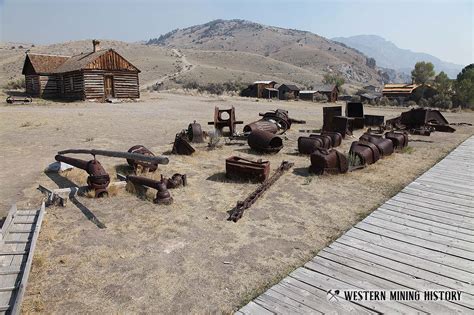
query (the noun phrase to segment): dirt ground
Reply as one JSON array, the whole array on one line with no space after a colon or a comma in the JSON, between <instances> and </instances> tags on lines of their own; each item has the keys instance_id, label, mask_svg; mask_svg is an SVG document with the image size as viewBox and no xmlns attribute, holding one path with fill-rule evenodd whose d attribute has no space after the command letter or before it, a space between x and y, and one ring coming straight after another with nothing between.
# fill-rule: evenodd
<instances>
[{"instance_id":1,"label":"dirt ground","mask_svg":"<svg viewBox=\"0 0 474 315\"><path fill-rule=\"evenodd\" d=\"M188 187L170 191L175 203L169 206L156 205L124 190L118 191L115 196L103 199L79 197L64 208L48 208L38 245L22 311L48 313L134 313L139 312L177 314L190 313L231 312L305 262L318 251L426 170L474 132L474 127L457 126L454 134L436 132L429 137L411 136L410 149L403 153L396 153L362 170L342 175L312 176L308 174L309 157L296 154L296 143L300 129L319 129L322 125L322 107L327 105L306 102L260 101L235 97L202 97L158 93L144 96L141 102L115 104L42 102L38 105L0 106L0 139L2 167L0 174L0 205L4 216L12 201L23 207L37 207L42 196L36 189L39 183L51 188L83 183L85 176L77 171L55 176L44 174L43 169L52 162L57 151L69 148L97 148L123 151L136 144L143 144L157 154L169 154L175 134L196 119L206 131L212 128L206 124L212 119L214 106L225 108L235 106L237 119L247 123L258 119L258 112L279 108L287 109L291 117L306 120L307 125L295 125L285 136L283 149L279 154L262 156L250 150L246 144L226 145L208 152L202 144L193 156L169 156L170 164L158 168L167 177L177 172L188 174ZM272 169L276 169L282 160L294 161L295 167L283 176L237 223L227 221L227 212L258 185L225 180L225 158L233 155L270 160ZM123 160L100 157L100 161L113 176L116 170L127 171ZM406 109L365 107L366 113L384 115L388 120ZM444 113L449 122L474 122L474 112ZM88 218L92 214L107 227L102 230ZM347 152L353 139L348 138L339 149Z\"/></svg>"}]
</instances>

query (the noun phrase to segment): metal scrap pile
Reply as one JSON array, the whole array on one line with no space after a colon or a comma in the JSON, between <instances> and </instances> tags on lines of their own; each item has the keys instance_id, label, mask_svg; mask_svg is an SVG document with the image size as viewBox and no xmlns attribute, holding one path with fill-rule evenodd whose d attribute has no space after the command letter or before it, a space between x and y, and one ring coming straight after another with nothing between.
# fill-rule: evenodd
<instances>
[{"instance_id":1,"label":"metal scrap pile","mask_svg":"<svg viewBox=\"0 0 474 315\"><path fill-rule=\"evenodd\" d=\"M420 108L416 108L406 112L404 112L398 117L386 121L386 126L398 130L405 130L415 135L420 135L429 136L434 131L455 133L455 129L449 126L449 123L440 111L436 110Z\"/></svg>"},{"instance_id":2,"label":"metal scrap pile","mask_svg":"<svg viewBox=\"0 0 474 315\"><path fill-rule=\"evenodd\" d=\"M141 166L150 171L156 170L159 164L168 164L169 162L168 158L161 156L156 156L150 151L142 145L136 145L129 149L128 152L122 152L102 150L74 149L65 150L61 151L55 156L55 160L59 162L63 162L86 171L89 175L87 181L89 190L93 190L95 193L95 197L104 197L109 195L107 189L110 183L110 177L100 162L96 158L97 155L120 158L125 158L129 164L133 167L136 173L140 165ZM64 154L91 154L94 158L88 161L66 156Z\"/></svg>"}]
</instances>

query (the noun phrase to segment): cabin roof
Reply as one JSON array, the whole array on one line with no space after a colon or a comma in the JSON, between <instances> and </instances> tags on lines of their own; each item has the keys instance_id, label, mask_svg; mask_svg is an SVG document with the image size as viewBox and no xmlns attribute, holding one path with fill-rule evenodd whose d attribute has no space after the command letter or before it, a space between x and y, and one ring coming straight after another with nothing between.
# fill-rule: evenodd
<instances>
[{"instance_id":1,"label":"cabin roof","mask_svg":"<svg viewBox=\"0 0 474 315\"><path fill-rule=\"evenodd\" d=\"M285 86L291 91L298 91L300 90L296 85L292 84L279 84L281 85L276 86L278 85L275 85L276 88L280 88L281 86Z\"/></svg>"},{"instance_id":2,"label":"cabin roof","mask_svg":"<svg viewBox=\"0 0 474 315\"><path fill-rule=\"evenodd\" d=\"M28 53L26 57L25 62L23 69L22 74L26 74L26 67L28 62L30 63L36 73L51 73L65 62L70 58L69 56L53 55L42 54Z\"/></svg>"},{"instance_id":3,"label":"cabin roof","mask_svg":"<svg viewBox=\"0 0 474 315\"><path fill-rule=\"evenodd\" d=\"M265 81L267 80L263 80L259 81L256 81L252 83L255 84L267 84L276 83L275 81L269 80Z\"/></svg>"},{"instance_id":4,"label":"cabin roof","mask_svg":"<svg viewBox=\"0 0 474 315\"><path fill-rule=\"evenodd\" d=\"M85 69L98 58L110 52L116 53L119 57L124 58L112 49L108 49L106 50L101 50L94 52L83 53L73 56L46 55L42 54L27 54L23 70L23 74L25 74L25 68L29 59L36 73L62 73L76 71ZM127 61L132 68L140 72L140 70Z\"/></svg>"},{"instance_id":5,"label":"cabin roof","mask_svg":"<svg viewBox=\"0 0 474 315\"><path fill-rule=\"evenodd\" d=\"M384 94L389 93L403 93L410 94L414 91L413 90L420 86L421 85L415 84L385 84L383 89L382 91Z\"/></svg>"}]
</instances>

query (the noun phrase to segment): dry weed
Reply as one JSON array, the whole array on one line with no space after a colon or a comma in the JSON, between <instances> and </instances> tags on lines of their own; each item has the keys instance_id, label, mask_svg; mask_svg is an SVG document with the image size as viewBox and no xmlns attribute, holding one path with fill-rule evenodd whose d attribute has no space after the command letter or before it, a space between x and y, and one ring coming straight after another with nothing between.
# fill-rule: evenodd
<instances>
[{"instance_id":1,"label":"dry weed","mask_svg":"<svg viewBox=\"0 0 474 315\"><path fill-rule=\"evenodd\" d=\"M84 170L76 168L66 170L62 172L61 171L61 175L65 177L72 182L79 186L86 185L87 183L87 179L88 175Z\"/></svg>"},{"instance_id":2,"label":"dry weed","mask_svg":"<svg viewBox=\"0 0 474 315\"><path fill-rule=\"evenodd\" d=\"M33 260L32 264L33 268L41 268L45 265L46 259L44 255L40 253L36 253L33 258Z\"/></svg>"},{"instance_id":3,"label":"dry weed","mask_svg":"<svg viewBox=\"0 0 474 315\"><path fill-rule=\"evenodd\" d=\"M23 123L19 126L22 128L29 127L33 125L33 123L29 121Z\"/></svg>"}]
</instances>

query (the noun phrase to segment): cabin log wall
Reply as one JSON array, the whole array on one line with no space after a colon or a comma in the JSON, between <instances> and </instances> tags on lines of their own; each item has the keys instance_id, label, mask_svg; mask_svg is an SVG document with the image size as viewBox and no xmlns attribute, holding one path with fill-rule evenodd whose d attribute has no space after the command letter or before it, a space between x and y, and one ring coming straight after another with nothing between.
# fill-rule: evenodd
<instances>
[{"instance_id":1,"label":"cabin log wall","mask_svg":"<svg viewBox=\"0 0 474 315\"><path fill-rule=\"evenodd\" d=\"M25 75L25 81L26 91L27 95L32 96L39 96L40 94L39 80L39 76L37 75Z\"/></svg>"},{"instance_id":2,"label":"cabin log wall","mask_svg":"<svg viewBox=\"0 0 474 315\"><path fill-rule=\"evenodd\" d=\"M105 98L104 83L104 76L109 75L113 77L114 90L115 98L140 98L139 89L139 81L137 72L127 71L112 71L90 70L84 70L84 86L85 98L90 99L101 99Z\"/></svg>"},{"instance_id":3,"label":"cabin log wall","mask_svg":"<svg viewBox=\"0 0 474 315\"><path fill-rule=\"evenodd\" d=\"M70 72L59 75L60 79L60 83L62 86L59 91L62 97L68 99L84 99L84 78L82 73L78 71Z\"/></svg>"}]
</instances>

